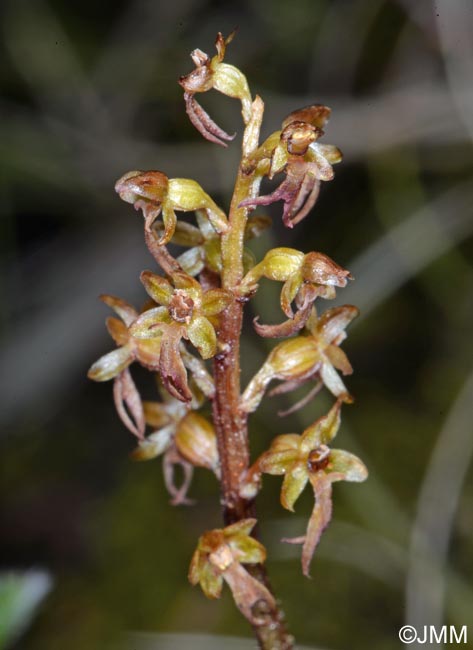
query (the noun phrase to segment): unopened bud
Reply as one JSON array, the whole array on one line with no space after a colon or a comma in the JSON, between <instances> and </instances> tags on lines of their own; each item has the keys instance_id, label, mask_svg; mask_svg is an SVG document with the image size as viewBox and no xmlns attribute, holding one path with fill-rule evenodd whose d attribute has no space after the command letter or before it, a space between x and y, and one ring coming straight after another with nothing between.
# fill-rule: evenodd
<instances>
[{"instance_id":1,"label":"unopened bud","mask_svg":"<svg viewBox=\"0 0 473 650\"><path fill-rule=\"evenodd\" d=\"M306 255L301 269L303 280L307 282L328 286L345 287L348 279L352 279L350 272L341 267L325 254L318 252L311 252Z\"/></svg>"},{"instance_id":2,"label":"unopened bud","mask_svg":"<svg viewBox=\"0 0 473 650\"><path fill-rule=\"evenodd\" d=\"M181 420L176 431L175 438L175 444L181 455L193 465L210 469L215 472L218 469L219 463L215 430L210 422L202 416L195 412L191 411Z\"/></svg>"}]
</instances>

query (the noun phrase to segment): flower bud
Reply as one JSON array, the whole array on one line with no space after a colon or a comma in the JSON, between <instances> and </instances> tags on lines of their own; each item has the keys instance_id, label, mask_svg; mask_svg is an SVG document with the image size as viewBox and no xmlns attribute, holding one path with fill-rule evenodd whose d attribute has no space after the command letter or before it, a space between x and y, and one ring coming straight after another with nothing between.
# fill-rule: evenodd
<instances>
[{"instance_id":1,"label":"flower bud","mask_svg":"<svg viewBox=\"0 0 473 650\"><path fill-rule=\"evenodd\" d=\"M115 190L123 201L133 204L140 199L161 203L165 198L168 186L168 178L164 173L157 171L130 171L123 175L115 184Z\"/></svg>"},{"instance_id":2,"label":"flower bud","mask_svg":"<svg viewBox=\"0 0 473 650\"><path fill-rule=\"evenodd\" d=\"M219 463L215 430L210 422L202 416L195 412L191 411L181 420L176 431L175 440L176 447L183 457L195 466L207 468L215 471L218 469Z\"/></svg>"},{"instance_id":3,"label":"flower bud","mask_svg":"<svg viewBox=\"0 0 473 650\"><path fill-rule=\"evenodd\" d=\"M274 348L271 352L266 363L270 365L275 378L285 380L296 379L305 375L310 371L314 371L320 359L320 353L316 344L311 337L300 336L295 338L285 341Z\"/></svg>"},{"instance_id":4,"label":"flower bud","mask_svg":"<svg viewBox=\"0 0 473 650\"><path fill-rule=\"evenodd\" d=\"M319 252L311 252L306 255L301 268L303 280L307 282L328 286L345 287L348 279L352 279L350 272L342 268L326 255Z\"/></svg>"}]
</instances>

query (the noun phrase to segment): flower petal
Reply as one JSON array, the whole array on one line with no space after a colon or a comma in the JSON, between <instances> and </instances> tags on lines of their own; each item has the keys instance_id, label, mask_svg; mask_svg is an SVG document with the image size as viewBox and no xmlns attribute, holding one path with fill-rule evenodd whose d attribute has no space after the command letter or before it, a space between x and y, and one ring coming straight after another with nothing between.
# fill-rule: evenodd
<instances>
[{"instance_id":1,"label":"flower petal","mask_svg":"<svg viewBox=\"0 0 473 650\"><path fill-rule=\"evenodd\" d=\"M119 375L115 379L113 391L115 406L122 421L129 430L141 440L144 436L145 424L144 412L141 398L128 369L126 369Z\"/></svg>"},{"instance_id":2,"label":"flower petal","mask_svg":"<svg viewBox=\"0 0 473 650\"><path fill-rule=\"evenodd\" d=\"M178 178L169 180L169 200L175 209L185 211L194 211L200 209L206 210L209 219L216 232L223 233L228 230L228 222L224 212L219 208L211 198L196 181L189 179L182 179Z\"/></svg>"},{"instance_id":3,"label":"flower petal","mask_svg":"<svg viewBox=\"0 0 473 650\"><path fill-rule=\"evenodd\" d=\"M320 376L325 385L333 395L339 398L346 403L353 403L354 399L350 394L344 384L337 372L331 364L327 362L324 362L321 367L320 372Z\"/></svg>"},{"instance_id":4,"label":"flower petal","mask_svg":"<svg viewBox=\"0 0 473 650\"><path fill-rule=\"evenodd\" d=\"M284 478L281 493L281 503L283 507L291 511L294 511L294 504L304 489L309 479L309 474L306 465L298 462L291 470L287 472Z\"/></svg>"},{"instance_id":5,"label":"flower petal","mask_svg":"<svg viewBox=\"0 0 473 650\"><path fill-rule=\"evenodd\" d=\"M326 356L334 367L339 370L345 375L349 375L353 373L353 369L345 353L342 349L335 345L329 345L325 350L325 354Z\"/></svg>"},{"instance_id":6,"label":"flower petal","mask_svg":"<svg viewBox=\"0 0 473 650\"><path fill-rule=\"evenodd\" d=\"M224 289L211 289L203 293L202 302L202 310L205 316L212 316L221 313L233 301L233 297L231 293Z\"/></svg>"},{"instance_id":7,"label":"flower petal","mask_svg":"<svg viewBox=\"0 0 473 650\"><path fill-rule=\"evenodd\" d=\"M129 335L127 326L123 322L123 321L113 317L106 318L106 326L109 333L117 345L118 346L122 346L126 345L129 339Z\"/></svg>"},{"instance_id":8,"label":"flower petal","mask_svg":"<svg viewBox=\"0 0 473 650\"><path fill-rule=\"evenodd\" d=\"M205 268L205 256L203 246L197 246L186 251L177 257L176 260L178 263L187 274L195 277Z\"/></svg>"},{"instance_id":9,"label":"flower petal","mask_svg":"<svg viewBox=\"0 0 473 650\"><path fill-rule=\"evenodd\" d=\"M171 417L168 412L166 405L160 402L150 401L144 401L143 405L146 423L155 429L159 429L171 423Z\"/></svg>"},{"instance_id":10,"label":"flower petal","mask_svg":"<svg viewBox=\"0 0 473 650\"><path fill-rule=\"evenodd\" d=\"M207 359L215 356L217 349L217 339L214 327L206 317L197 315L193 317L187 328L187 336L191 342L198 350L203 359Z\"/></svg>"},{"instance_id":11,"label":"flower petal","mask_svg":"<svg viewBox=\"0 0 473 650\"><path fill-rule=\"evenodd\" d=\"M321 445L328 445L336 435L340 426L341 418L341 401L337 400L328 413L320 418L312 425L305 429L302 435L301 446L301 450L307 453Z\"/></svg>"},{"instance_id":12,"label":"flower petal","mask_svg":"<svg viewBox=\"0 0 473 650\"><path fill-rule=\"evenodd\" d=\"M331 483L324 477L317 476L311 480L314 490L316 502L310 518L302 550L302 565L303 573L306 577L310 577L309 572L310 564L314 553L323 532L331 520L332 512L332 490Z\"/></svg>"},{"instance_id":13,"label":"flower petal","mask_svg":"<svg viewBox=\"0 0 473 650\"><path fill-rule=\"evenodd\" d=\"M358 316L359 310L355 306L349 305L343 305L343 306L332 308L325 311L318 320L317 325L317 329L320 334L327 345L333 342L342 334L353 319Z\"/></svg>"},{"instance_id":14,"label":"flower petal","mask_svg":"<svg viewBox=\"0 0 473 650\"><path fill-rule=\"evenodd\" d=\"M129 366L135 358L129 345L125 345L103 356L92 365L88 372L89 379L100 382L109 380L115 377Z\"/></svg>"},{"instance_id":15,"label":"flower petal","mask_svg":"<svg viewBox=\"0 0 473 650\"><path fill-rule=\"evenodd\" d=\"M300 454L299 449L289 449L273 451L271 449L264 453L262 455L258 460L258 468L264 473L272 475L281 475L285 474L291 470L294 464L298 461Z\"/></svg>"},{"instance_id":16,"label":"flower petal","mask_svg":"<svg viewBox=\"0 0 473 650\"><path fill-rule=\"evenodd\" d=\"M167 279L150 271L143 271L140 276L141 281L144 286L147 293L154 301L160 305L168 305L173 292L173 287Z\"/></svg>"},{"instance_id":17,"label":"flower petal","mask_svg":"<svg viewBox=\"0 0 473 650\"><path fill-rule=\"evenodd\" d=\"M137 447L130 455L133 460L142 461L153 459L164 453L171 443L174 431L174 425L172 424L151 434L141 441L139 443Z\"/></svg>"},{"instance_id":18,"label":"flower petal","mask_svg":"<svg viewBox=\"0 0 473 650\"><path fill-rule=\"evenodd\" d=\"M339 475L339 477L330 480L344 480L354 482L362 482L368 477L368 471L364 463L356 456L344 450L334 449L330 451L329 464L326 470L329 476L333 473Z\"/></svg>"},{"instance_id":19,"label":"flower petal","mask_svg":"<svg viewBox=\"0 0 473 650\"><path fill-rule=\"evenodd\" d=\"M138 313L130 304L125 301L113 296L104 294L100 296L100 300L106 304L114 310L118 314L125 324L125 325L129 326L137 317Z\"/></svg>"},{"instance_id":20,"label":"flower petal","mask_svg":"<svg viewBox=\"0 0 473 650\"><path fill-rule=\"evenodd\" d=\"M166 326L161 344L161 349L159 365L159 372L164 385L166 389L172 396L181 401L188 402L192 401L192 395L187 382L187 374L180 354L179 345L181 339L185 331L182 327L173 325Z\"/></svg>"},{"instance_id":21,"label":"flower petal","mask_svg":"<svg viewBox=\"0 0 473 650\"><path fill-rule=\"evenodd\" d=\"M130 328L130 333L133 338L140 339L152 339L162 337L163 329L160 325L166 325L169 321L168 309L163 306L150 309L142 313L133 323Z\"/></svg>"},{"instance_id":22,"label":"flower petal","mask_svg":"<svg viewBox=\"0 0 473 650\"><path fill-rule=\"evenodd\" d=\"M236 561L247 564L252 564L263 563L266 559L266 549L259 541L248 535L237 535L228 540L228 544L234 552L234 556Z\"/></svg>"}]
</instances>

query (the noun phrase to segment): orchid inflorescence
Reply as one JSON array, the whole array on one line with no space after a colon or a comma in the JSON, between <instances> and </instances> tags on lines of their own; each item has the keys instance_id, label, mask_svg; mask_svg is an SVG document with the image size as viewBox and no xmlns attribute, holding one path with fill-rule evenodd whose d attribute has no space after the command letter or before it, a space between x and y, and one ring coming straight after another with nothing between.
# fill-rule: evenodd
<instances>
[{"instance_id":1,"label":"orchid inflorescence","mask_svg":"<svg viewBox=\"0 0 473 650\"><path fill-rule=\"evenodd\" d=\"M149 297L141 311L115 296L101 296L118 317L107 318L107 329L118 347L93 363L88 376L95 381L114 380L114 399L119 416L138 441L132 458L145 461L162 455L165 483L175 505L191 503L187 495L194 467L210 469L221 483L226 527L202 534L188 576L211 598L219 597L224 581L231 589L237 606L257 630L261 647L272 647L261 629L277 629L282 625L275 600L260 572L244 568L248 565L262 566L266 557L265 547L251 534L256 523L252 502L261 488L263 474L282 475L281 506L291 511L304 488L310 483L316 500L305 536L285 541L302 544L302 568L307 576L313 554L332 513L332 482L365 480L368 471L356 455L329 447L340 426L342 405L354 402L340 375L352 374L351 364L340 345L346 337L346 328L359 312L350 304L319 312L314 303L332 298L353 276L322 252L303 252L287 247L272 248L257 264L243 242L261 234L272 222L266 215L250 215L257 207L283 201L283 224L290 229L307 216L318 198L321 182L333 179L333 165L342 159L338 148L320 143L331 109L317 104L293 112L282 121L281 128L259 144L263 105L259 96L253 100L243 72L223 61L231 39L218 34L214 58L197 49L191 54L196 69L179 79L190 121L207 140L225 146L234 138L217 125L197 101L195 95L213 89L241 101L244 124L243 153L228 216L193 179L170 179L162 171L131 171L122 176L114 187L121 198L143 213L146 244L164 274L144 270L140 278ZM330 411L300 434L290 433L276 437L266 451L250 465L244 449L235 448L235 428L246 436L246 417L257 409L271 381L281 382L269 394L289 392L308 382L314 383L304 399L287 412L308 404L324 385L336 399ZM262 278L281 283L280 306L286 320L276 325L253 324L259 336L287 339L273 347L264 363L234 403L230 386L239 381L238 346L243 308L257 292ZM129 370L135 361L156 375L160 402L143 402ZM261 181L283 174L283 180L271 194L260 194ZM194 212L197 225L178 219L176 212ZM279 632L279 648L292 648L291 636ZM188 248L175 258L166 247L169 243ZM181 485L176 485L174 471L176 464L183 469ZM213 423L206 411L207 401L213 406ZM207 362L214 359L213 374Z\"/></svg>"}]
</instances>

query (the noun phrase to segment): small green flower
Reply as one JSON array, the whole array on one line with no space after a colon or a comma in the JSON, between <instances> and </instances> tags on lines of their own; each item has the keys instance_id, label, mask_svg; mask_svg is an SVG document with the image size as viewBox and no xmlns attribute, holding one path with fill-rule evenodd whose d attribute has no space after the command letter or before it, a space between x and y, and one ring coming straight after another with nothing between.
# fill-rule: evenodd
<instances>
[{"instance_id":1,"label":"small green flower","mask_svg":"<svg viewBox=\"0 0 473 650\"><path fill-rule=\"evenodd\" d=\"M256 519L251 518L242 520L225 528L208 531L199 538L198 546L192 558L189 571L189 581L194 585L199 584L207 598L220 598L224 581L229 585L237 606L244 615L252 624L257 625L261 623L256 614L256 606L265 601L271 609L275 604L274 598L265 586L248 573L242 564L254 564L263 563L266 558L266 551L262 544L249 535L256 523Z\"/></svg>"},{"instance_id":2,"label":"small green flower","mask_svg":"<svg viewBox=\"0 0 473 650\"><path fill-rule=\"evenodd\" d=\"M354 401L336 370L340 370L345 375L352 374L352 367L346 355L339 346L346 337L345 329L359 312L355 306L345 305L327 310L318 318L314 307L306 325L307 335L301 335L278 344L270 353L264 364L248 385L242 397L242 409L246 412L253 412L258 406L270 382L275 379L285 381L283 385L277 388L277 392L287 392L316 377L337 397L348 403Z\"/></svg>"},{"instance_id":3,"label":"small green flower","mask_svg":"<svg viewBox=\"0 0 473 650\"><path fill-rule=\"evenodd\" d=\"M157 218L161 213L165 230L157 243L163 245L169 242L173 235L176 228L177 220L175 210L186 212L204 209L213 228L219 233L227 232L228 226L227 218L224 213L204 191L196 181L189 179L170 179L163 173L159 171L131 171L122 176L116 183L115 188L121 199L128 203L133 204L136 210L142 210L145 221L145 228L148 232Z\"/></svg>"},{"instance_id":4,"label":"small green flower","mask_svg":"<svg viewBox=\"0 0 473 650\"><path fill-rule=\"evenodd\" d=\"M231 303L232 297L230 293L222 289L203 290L199 282L184 272L176 272L171 276L172 284L166 278L145 270L141 275L141 280L148 294L159 306L147 310L134 320L130 328L130 334L138 341L160 340L159 373L167 390L175 397L183 401L190 401L192 397L187 382L187 376L180 350L180 342L183 338L191 342L203 359L209 359L217 354L217 339L215 327L218 323L217 316Z\"/></svg>"},{"instance_id":5,"label":"small green flower","mask_svg":"<svg viewBox=\"0 0 473 650\"><path fill-rule=\"evenodd\" d=\"M310 562L323 531L330 521L332 509L331 495L332 483L340 480L360 482L367 478L367 469L360 459L347 451L329 448L329 445L337 433L340 425L340 416L341 400L337 400L329 413L318 420L301 434L283 434L274 439L269 450L262 455L255 464L260 472L275 475L284 475L281 493L281 504L285 508L293 512L295 503L309 481L314 491L315 503L305 537L286 541L294 543L303 543L302 564L304 574L308 576Z\"/></svg>"},{"instance_id":6,"label":"small green flower","mask_svg":"<svg viewBox=\"0 0 473 650\"><path fill-rule=\"evenodd\" d=\"M292 248L276 248L269 251L261 262L252 268L244 278L240 286L240 290L243 295L254 292L261 277L284 282L281 292L280 305L289 320L279 325L266 326L255 323L256 330L262 336L274 338L288 336L295 333L304 327L310 315L313 302L319 297L330 299L335 298L335 287L345 287L348 279L352 279L350 273L338 265L325 254L318 252L313 252L306 254ZM295 316L291 306L294 300L296 304L297 310Z\"/></svg>"},{"instance_id":7,"label":"small green flower","mask_svg":"<svg viewBox=\"0 0 473 650\"><path fill-rule=\"evenodd\" d=\"M257 169L257 173L271 177L284 170L287 178L269 195L246 199L240 203L241 207L255 207L259 205L268 205L280 200L284 201L283 224L290 228L305 218L317 200L320 189L320 182L332 180L334 176L332 165L341 161L342 155L339 149L332 145L321 145L317 140L325 134L322 129L330 115L330 108L320 105L313 105L291 113L283 122L281 131L274 132L245 163L248 169Z\"/></svg>"},{"instance_id":8,"label":"small green flower","mask_svg":"<svg viewBox=\"0 0 473 650\"><path fill-rule=\"evenodd\" d=\"M216 44L217 53L212 59L200 49L196 49L191 53L191 57L196 67L192 72L180 78L179 83L184 89L184 97L186 105L186 110L192 123L203 136L208 140L226 147L226 141L231 141L235 136L230 135L219 127L196 101L194 95L201 92L205 92L213 88L227 96L239 99L242 105L242 116L246 125L251 119L252 107L251 97L246 77L235 67L223 62L227 45L231 42L236 32L233 32L225 39L221 33L217 34Z\"/></svg>"}]
</instances>

